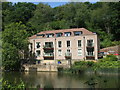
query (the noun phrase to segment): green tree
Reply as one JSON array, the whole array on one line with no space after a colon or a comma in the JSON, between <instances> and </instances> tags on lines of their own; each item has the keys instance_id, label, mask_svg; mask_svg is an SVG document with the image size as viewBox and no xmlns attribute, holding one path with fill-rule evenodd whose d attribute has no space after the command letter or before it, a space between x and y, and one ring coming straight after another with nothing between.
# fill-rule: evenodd
<instances>
[{"instance_id":1,"label":"green tree","mask_svg":"<svg viewBox=\"0 0 120 90\"><path fill-rule=\"evenodd\" d=\"M13 23L5 27L5 31L4 29L2 36L3 44L3 55L2 53L3 57L2 59L3 63L3 67L6 69L11 69L9 70L13 69L17 69L17 71L20 67L20 60L22 59L26 59L28 54L28 44L27 35L28 37L26 30L26 26L24 25L20 22L21 23Z\"/></svg>"},{"instance_id":2,"label":"green tree","mask_svg":"<svg viewBox=\"0 0 120 90\"><path fill-rule=\"evenodd\" d=\"M53 12L52 8L48 5L45 5L41 3L40 2L37 6L35 11L34 12L34 16L29 20L29 24L30 22L31 24L37 31L37 32L41 32L39 31L43 30L44 26L44 24L53 20Z\"/></svg>"}]
</instances>

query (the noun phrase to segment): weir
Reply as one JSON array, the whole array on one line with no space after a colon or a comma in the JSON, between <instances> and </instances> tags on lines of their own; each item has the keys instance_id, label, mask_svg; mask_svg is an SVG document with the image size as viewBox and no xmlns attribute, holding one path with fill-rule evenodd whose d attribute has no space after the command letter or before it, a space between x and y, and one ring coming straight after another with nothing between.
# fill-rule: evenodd
<instances>
[{"instance_id":1,"label":"weir","mask_svg":"<svg viewBox=\"0 0 120 90\"><path fill-rule=\"evenodd\" d=\"M58 70L58 68L70 68L70 66L68 65L54 65L56 64L52 65L54 64L50 65L52 64L45 65L41 65L41 64L38 65L34 64L36 65L32 65L28 64L30 65L26 64L24 66L23 64L23 69L21 70L28 71L51 71L55 72L53 71L57 72Z\"/></svg>"}]
</instances>

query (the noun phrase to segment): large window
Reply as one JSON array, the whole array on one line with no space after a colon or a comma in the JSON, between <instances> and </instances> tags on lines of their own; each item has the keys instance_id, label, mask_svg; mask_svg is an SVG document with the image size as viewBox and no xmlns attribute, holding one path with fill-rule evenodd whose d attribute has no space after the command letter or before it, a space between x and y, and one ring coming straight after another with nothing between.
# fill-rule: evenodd
<instances>
[{"instance_id":1,"label":"large window","mask_svg":"<svg viewBox=\"0 0 120 90\"><path fill-rule=\"evenodd\" d=\"M67 49L67 53L70 53L70 49Z\"/></svg>"},{"instance_id":2,"label":"large window","mask_svg":"<svg viewBox=\"0 0 120 90\"><path fill-rule=\"evenodd\" d=\"M82 49L78 49L78 56L81 56L82 54Z\"/></svg>"},{"instance_id":3,"label":"large window","mask_svg":"<svg viewBox=\"0 0 120 90\"><path fill-rule=\"evenodd\" d=\"M81 40L78 40L78 47L81 47Z\"/></svg>"},{"instance_id":4,"label":"large window","mask_svg":"<svg viewBox=\"0 0 120 90\"><path fill-rule=\"evenodd\" d=\"M65 32L65 36L71 36L71 32Z\"/></svg>"},{"instance_id":5,"label":"large window","mask_svg":"<svg viewBox=\"0 0 120 90\"><path fill-rule=\"evenodd\" d=\"M46 36L47 38L52 37L55 35L51 33L52 34L46 34Z\"/></svg>"},{"instance_id":6,"label":"large window","mask_svg":"<svg viewBox=\"0 0 120 90\"><path fill-rule=\"evenodd\" d=\"M62 47L62 42L60 41L58 41L58 47Z\"/></svg>"},{"instance_id":7,"label":"large window","mask_svg":"<svg viewBox=\"0 0 120 90\"><path fill-rule=\"evenodd\" d=\"M87 46L92 47L93 45L93 40L91 39L92 40L87 40Z\"/></svg>"},{"instance_id":8,"label":"large window","mask_svg":"<svg viewBox=\"0 0 120 90\"><path fill-rule=\"evenodd\" d=\"M87 54L87 56L93 56L94 55L93 51L88 51Z\"/></svg>"},{"instance_id":9,"label":"large window","mask_svg":"<svg viewBox=\"0 0 120 90\"><path fill-rule=\"evenodd\" d=\"M36 54L37 57L40 56L40 50L38 50L37 49Z\"/></svg>"},{"instance_id":10,"label":"large window","mask_svg":"<svg viewBox=\"0 0 120 90\"><path fill-rule=\"evenodd\" d=\"M61 37L62 35L62 33L56 33L56 37Z\"/></svg>"},{"instance_id":11,"label":"large window","mask_svg":"<svg viewBox=\"0 0 120 90\"><path fill-rule=\"evenodd\" d=\"M70 41L67 41L67 47L70 47Z\"/></svg>"},{"instance_id":12,"label":"large window","mask_svg":"<svg viewBox=\"0 0 120 90\"><path fill-rule=\"evenodd\" d=\"M58 56L62 56L62 51L60 50L58 50Z\"/></svg>"},{"instance_id":13,"label":"large window","mask_svg":"<svg viewBox=\"0 0 120 90\"><path fill-rule=\"evenodd\" d=\"M75 31L74 34L74 36L78 36L82 34L82 31Z\"/></svg>"},{"instance_id":14,"label":"large window","mask_svg":"<svg viewBox=\"0 0 120 90\"><path fill-rule=\"evenodd\" d=\"M40 48L40 42L36 42L36 48Z\"/></svg>"},{"instance_id":15,"label":"large window","mask_svg":"<svg viewBox=\"0 0 120 90\"><path fill-rule=\"evenodd\" d=\"M45 42L45 47L53 47L53 42Z\"/></svg>"}]
</instances>

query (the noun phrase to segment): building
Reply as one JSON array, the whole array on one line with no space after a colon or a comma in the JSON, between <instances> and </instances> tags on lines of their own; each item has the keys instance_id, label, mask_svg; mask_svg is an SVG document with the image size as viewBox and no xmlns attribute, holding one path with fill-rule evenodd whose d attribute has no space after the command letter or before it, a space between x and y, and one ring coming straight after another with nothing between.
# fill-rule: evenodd
<instances>
[{"instance_id":1,"label":"building","mask_svg":"<svg viewBox=\"0 0 120 90\"><path fill-rule=\"evenodd\" d=\"M30 37L29 38L30 45L29 47L31 52L34 53L35 53L37 59L40 60L41 60L42 63L58 63L59 60L61 63L65 63L69 61L67 60L71 60L73 62L77 60L97 60L98 58L98 50L99 46L97 34L89 31L87 29L83 28L76 28L74 29L69 29L57 30L47 31L43 31L34 35Z\"/></svg>"},{"instance_id":2,"label":"building","mask_svg":"<svg viewBox=\"0 0 120 90\"><path fill-rule=\"evenodd\" d=\"M117 46L113 46L100 49L100 53L103 53L104 56L112 54L117 56L117 57L120 61L120 45L115 45Z\"/></svg>"}]
</instances>

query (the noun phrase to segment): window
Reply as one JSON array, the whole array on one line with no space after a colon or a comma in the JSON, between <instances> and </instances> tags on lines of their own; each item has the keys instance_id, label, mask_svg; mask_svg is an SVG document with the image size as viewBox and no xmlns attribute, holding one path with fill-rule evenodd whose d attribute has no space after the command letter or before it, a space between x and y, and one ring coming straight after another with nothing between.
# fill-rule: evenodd
<instances>
[{"instance_id":1,"label":"window","mask_svg":"<svg viewBox=\"0 0 120 90\"><path fill-rule=\"evenodd\" d=\"M91 39L92 40L87 40L87 46L91 46L89 47L93 46L93 40Z\"/></svg>"},{"instance_id":2,"label":"window","mask_svg":"<svg viewBox=\"0 0 120 90\"><path fill-rule=\"evenodd\" d=\"M40 50L38 50L37 49L36 54L37 57L40 56Z\"/></svg>"},{"instance_id":3,"label":"window","mask_svg":"<svg viewBox=\"0 0 120 90\"><path fill-rule=\"evenodd\" d=\"M53 42L45 42L45 47L53 47Z\"/></svg>"},{"instance_id":4,"label":"window","mask_svg":"<svg viewBox=\"0 0 120 90\"><path fill-rule=\"evenodd\" d=\"M81 47L81 40L78 40L78 47Z\"/></svg>"},{"instance_id":5,"label":"window","mask_svg":"<svg viewBox=\"0 0 120 90\"><path fill-rule=\"evenodd\" d=\"M62 51L60 50L58 50L58 55L61 56L62 56Z\"/></svg>"},{"instance_id":6,"label":"window","mask_svg":"<svg viewBox=\"0 0 120 90\"><path fill-rule=\"evenodd\" d=\"M75 31L74 34L74 36L78 36L82 34L82 31Z\"/></svg>"},{"instance_id":7,"label":"window","mask_svg":"<svg viewBox=\"0 0 120 90\"><path fill-rule=\"evenodd\" d=\"M61 37L62 35L62 33L56 33L56 37Z\"/></svg>"},{"instance_id":8,"label":"window","mask_svg":"<svg viewBox=\"0 0 120 90\"><path fill-rule=\"evenodd\" d=\"M87 56L93 56L93 54L94 56L93 51L88 51L87 54Z\"/></svg>"},{"instance_id":9,"label":"window","mask_svg":"<svg viewBox=\"0 0 120 90\"><path fill-rule=\"evenodd\" d=\"M71 36L71 32L65 32L65 36Z\"/></svg>"},{"instance_id":10,"label":"window","mask_svg":"<svg viewBox=\"0 0 120 90\"><path fill-rule=\"evenodd\" d=\"M70 41L67 41L67 47L70 47Z\"/></svg>"},{"instance_id":11,"label":"window","mask_svg":"<svg viewBox=\"0 0 120 90\"><path fill-rule=\"evenodd\" d=\"M44 37L44 34L38 34L35 36L39 36Z\"/></svg>"},{"instance_id":12,"label":"window","mask_svg":"<svg viewBox=\"0 0 120 90\"><path fill-rule=\"evenodd\" d=\"M58 41L58 47L61 47L62 42L60 41Z\"/></svg>"},{"instance_id":13,"label":"window","mask_svg":"<svg viewBox=\"0 0 120 90\"><path fill-rule=\"evenodd\" d=\"M78 56L81 56L82 54L82 49L78 49Z\"/></svg>"},{"instance_id":14,"label":"window","mask_svg":"<svg viewBox=\"0 0 120 90\"><path fill-rule=\"evenodd\" d=\"M55 35L53 34L46 34L46 36L47 38L52 37Z\"/></svg>"},{"instance_id":15,"label":"window","mask_svg":"<svg viewBox=\"0 0 120 90\"><path fill-rule=\"evenodd\" d=\"M40 42L36 42L36 48L40 48Z\"/></svg>"},{"instance_id":16,"label":"window","mask_svg":"<svg viewBox=\"0 0 120 90\"><path fill-rule=\"evenodd\" d=\"M67 53L70 53L70 49L67 49Z\"/></svg>"}]
</instances>

